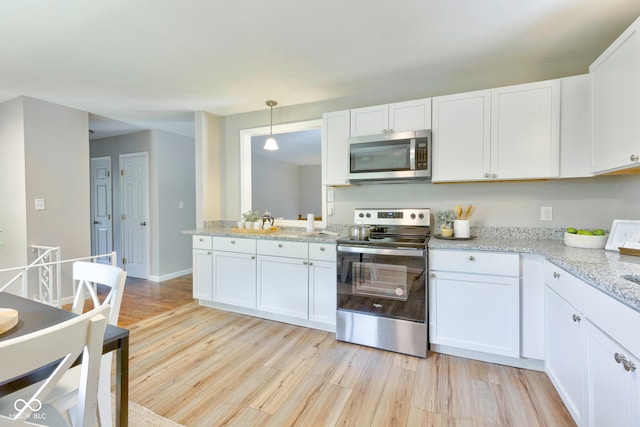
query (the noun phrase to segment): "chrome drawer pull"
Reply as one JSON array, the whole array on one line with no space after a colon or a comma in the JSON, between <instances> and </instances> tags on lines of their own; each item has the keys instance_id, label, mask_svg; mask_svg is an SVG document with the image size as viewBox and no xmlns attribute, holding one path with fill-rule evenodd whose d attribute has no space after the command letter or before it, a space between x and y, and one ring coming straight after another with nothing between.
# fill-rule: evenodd
<instances>
[{"instance_id":1,"label":"chrome drawer pull","mask_svg":"<svg viewBox=\"0 0 640 427\"><path fill-rule=\"evenodd\" d=\"M554 271L553 273L553 277L557 279L558 278L560 277L560 274Z\"/></svg>"},{"instance_id":2,"label":"chrome drawer pull","mask_svg":"<svg viewBox=\"0 0 640 427\"><path fill-rule=\"evenodd\" d=\"M473 256L469 256L469 261L475 261L475 257Z\"/></svg>"},{"instance_id":3,"label":"chrome drawer pull","mask_svg":"<svg viewBox=\"0 0 640 427\"><path fill-rule=\"evenodd\" d=\"M325 251L325 247L320 247L320 251L322 252Z\"/></svg>"},{"instance_id":4,"label":"chrome drawer pull","mask_svg":"<svg viewBox=\"0 0 640 427\"><path fill-rule=\"evenodd\" d=\"M281 248L284 246L282 244L278 244L278 247Z\"/></svg>"}]
</instances>

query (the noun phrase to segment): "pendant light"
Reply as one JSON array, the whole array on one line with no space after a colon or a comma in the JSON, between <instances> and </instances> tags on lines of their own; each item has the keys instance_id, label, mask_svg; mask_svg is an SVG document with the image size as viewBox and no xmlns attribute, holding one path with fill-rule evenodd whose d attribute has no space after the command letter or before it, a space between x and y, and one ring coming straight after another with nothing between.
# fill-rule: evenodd
<instances>
[{"instance_id":1,"label":"pendant light","mask_svg":"<svg viewBox=\"0 0 640 427\"><path fill-rule=\"evenodd\" d=\"M267 100L266 105L270 107L271 111L270 130L270 135L268 139L267 139L263 148L266 150L274 151L272 150L278 150L279 148L274 138L272 133L273 121L273 107L277 105L277 102L274 100Z\"/></svg>"}]
</instances>

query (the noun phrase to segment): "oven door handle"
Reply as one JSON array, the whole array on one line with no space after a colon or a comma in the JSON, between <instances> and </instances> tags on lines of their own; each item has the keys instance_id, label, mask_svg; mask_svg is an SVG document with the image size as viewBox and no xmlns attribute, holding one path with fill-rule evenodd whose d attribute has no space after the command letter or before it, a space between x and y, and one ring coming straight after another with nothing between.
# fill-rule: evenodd
<instances>
[{"instance_id":1,"label":"oven door handle","mask_svg":"<svg viewBox=\"0 0 640 427\"><path fill-rule=\"evenodd\" d=\"M356 247L337 245L337 252L360 253L379 255L406 256L404 257L422 257L426 256L426 251L422 250L412 249L403 249L381 248L360 247Z\"/></svg>"}]
</instances>

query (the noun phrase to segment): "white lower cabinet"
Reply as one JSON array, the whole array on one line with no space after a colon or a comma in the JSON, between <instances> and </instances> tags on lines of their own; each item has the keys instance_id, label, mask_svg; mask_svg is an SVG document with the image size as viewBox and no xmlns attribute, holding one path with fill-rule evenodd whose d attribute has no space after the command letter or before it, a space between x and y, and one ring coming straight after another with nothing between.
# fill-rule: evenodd
<instances>
[{"instance_id":1,"label":"white lower cabinet","mask_svg":"<svg viewBox=\"0 0 640 427\"><path fill-rule=\"evenodd\" d=\"M254 239L222 237L213 237L214 248L213 257L213 301L246 308L256 308L256 245Z\"/></svg>"},{"instance_id":2,"label":"white lower cabinet","mask_svg":"<svg viewBox=\"0 0 640 427\"><path fill-rule=\"evenodd\" d=\"M211 300L213 291L213 271L212 269L213 263L212 240L210 236L192 236L192 245L193 249L192 253L193 277L193 297L196 299Z\"/></svg>"},{"instance_id":3,"label":"white lower cabinet","mask_svg":"<svg viewBox=\"0 0 640 427\"><path fill-rule=\"evenodd\" d=\"M308 317L308 303L309 299L308 284L308 263L307 258L288 258L263 255L258 255L257 281L258 295L258 309L267 312L305 319Z\"/></svg>"},{"instance_id":4,"label":"white lower cabinet","mask_svg":"<svg viewBox=\"0 0 640 427\"><path fill-rule=\"evenodd\" d=\"M545 342L546 353L545 357L546 371L550 379L576 423L580 425L583 417L584 397L584 375L585 367L583 339L583 327L582 314L575 308L550 288L546 286L545 293L546 317L545 322L546 327Z\"/></svg>"},{"instance_id":5,"label":"white lower cabinet","mask_svg":"<svg viewBox=\"0 0 640 427\"><path fill-rule=\"evenodd\" d=\"M586 417L586 422L580 424L591 427L608 426L640 426L640 384L637 371L640 366L640 362L616 342L589 321L585 323L586 347L586 395L588 411Z\"/></svg>"},{"instance_id":6,"label":"white lower cabinet","mask_svg":"<svg viewBox=\"0 0 640 427\"><path fill-rule=\"evenodd\" d=\"M336 253L335 246L331 245L314 243L309 243L309 270L308 274L309 280L309 320L335 326L336 320L336 299L337 295L336 262Z\"/></svg>"},{"instance_id":7,"label":"white lower cabinet","mask_svg":"<svg viewBox=\"0 0 640 427\"><path fill-rule=\"evenodd\" d=\"M431 272L429 286L430 298L429 331L431 344L442 345L496 355L515 357L520 357L520 300L519 255L515 254L468 251L431 250L429 259Z\"/></svg>"}]
</instances>

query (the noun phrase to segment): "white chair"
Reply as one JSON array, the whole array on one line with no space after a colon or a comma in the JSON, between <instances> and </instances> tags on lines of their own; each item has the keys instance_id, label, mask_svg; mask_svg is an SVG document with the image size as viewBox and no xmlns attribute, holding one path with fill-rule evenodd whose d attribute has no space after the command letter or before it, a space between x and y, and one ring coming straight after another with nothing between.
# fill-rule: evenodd
<instances>
[{"instance_id":1,"label":"white chair","mask_svg":"<svg viewBox=\"0 0 640 427\"><path fill-rule=\"evenodd\" d=\"M65 426L69 425L62 415L48 402L48 396L58 384L75 360L82 354L81 374L76 385L78 391L78 404L73 421L74 426L93 426L96 420L97 392L104 333L107 322L106 315L110 307L106 305L85 314L37 332L0 342L0 381L12 379L53 363L56 367L52 374L42 382L3 397L0 401L0 426L23 426L32 425Z\"/></svg>"},{"instance_id":2,"label":"white chair","mask_svg":"<svg viewBox=\"0 0 640 427\"><path fill-rule=\"evenodd\" d=\"M108 316L108 323L117 327L117 325L127 274L123 269L114 266L82 261L78 261L73 263L74 299L71 311L77 314L83 313L87 293L92 301L94 308L109 303L110 309ZM103 354L100 370L100 378L98 392L98 420L101 426L112 426L111 397L111 377L112 353ZM68 410L72 413L77 401L77 389L70 387L62 393L60 388L58 395L51 398L52 404L59 410ZM80 373L80 369L71 369L61 382L68 386L75 384ZM96 288L98 284L110 287L108 294L101 303L98 297Z\"/></svg>"}]
</instances>

